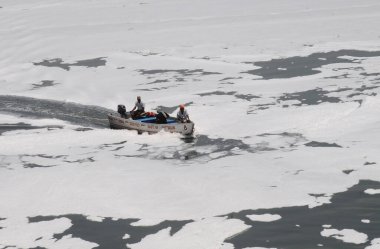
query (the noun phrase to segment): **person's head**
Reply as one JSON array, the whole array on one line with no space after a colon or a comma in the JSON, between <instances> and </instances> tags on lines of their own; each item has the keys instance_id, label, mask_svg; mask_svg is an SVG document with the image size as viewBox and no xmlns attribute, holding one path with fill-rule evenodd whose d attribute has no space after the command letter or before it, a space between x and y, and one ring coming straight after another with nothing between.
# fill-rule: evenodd
<instances>
[{"instance_id":1,"label":"person's head","mask_svg":"<svg viewBox=\"0 0 380 249\"><path fill-rule=\"evenodd\" d=\"M186 107L182 104L179 106L181 111L183 112L185 108Z\"/></svg>"},{"instance_id":2,"label":"person's head","mask_svg":"<svg viewBox=\"0 0 380 249\"><path fill-rule=\"evenodd\" d=\"M139 96L137 96L137 101L140 102L141 102L141 97Z\"/></svg>"}]
</instances>

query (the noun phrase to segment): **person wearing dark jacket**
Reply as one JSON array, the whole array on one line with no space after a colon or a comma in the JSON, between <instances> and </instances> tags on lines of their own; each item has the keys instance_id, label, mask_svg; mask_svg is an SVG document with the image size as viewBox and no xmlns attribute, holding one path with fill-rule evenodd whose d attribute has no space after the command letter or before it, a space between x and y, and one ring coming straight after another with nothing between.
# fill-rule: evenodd
<instances>
[{"instance_id":1,"label":"person wearing dark jacket","mask_svg":"<svg viewBox=\"0 0 380 249\"><path fill-rule=\"evenodd\" d=\"M169 114L165 112L159 112L156 116L156 123L159 124L166 124L167 122L168 117L169 119Z\"/></svg>"}]
</instances>

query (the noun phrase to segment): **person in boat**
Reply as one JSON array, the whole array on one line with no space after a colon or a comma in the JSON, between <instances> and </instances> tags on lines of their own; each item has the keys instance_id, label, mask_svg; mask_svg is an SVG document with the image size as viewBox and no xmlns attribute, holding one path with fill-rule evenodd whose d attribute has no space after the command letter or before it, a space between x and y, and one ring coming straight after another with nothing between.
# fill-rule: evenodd
<instances>
[{"instance_id":1,"label":"person in boat","mask_svg":"<svg viewBox=\"0 0 380 249\"><path fill-rule=\"evenodd\" d=\"M168 113L164 112L160 112L155 116L156 118L156 123L159 124L165 124L167 123L167 119L170 117Z\"/></svg>"},{"instance_id":2,"label":"person in boat","mask_svg":"<svg viewBox=\"0 0 380 249\"><path fill-rule=\"evenodd\" d=\"M141 97L139 96L137 96L137 100L134 107L131 112L132 118L137 118L141 116L145 113L145 104L141 101Z\"/></svg>"},{"instance_id":3,"label":"person in boat","mask_svg":"<svg viewBox=\"0 0 380 249\"><path fill-rule=\"evenodd\" d=\"M177 121L183 123L189 123L191 122L188 114L186 110L185 111L185 106L182 104L181 103L179 110L177 114Z\"/></svg>"}]
</instances>

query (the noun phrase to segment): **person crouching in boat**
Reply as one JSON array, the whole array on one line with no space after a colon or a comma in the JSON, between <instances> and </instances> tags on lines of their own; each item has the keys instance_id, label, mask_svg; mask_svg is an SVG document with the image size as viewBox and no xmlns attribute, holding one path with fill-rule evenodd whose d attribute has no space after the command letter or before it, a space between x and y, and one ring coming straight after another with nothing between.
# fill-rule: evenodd
<instances>
[{"instance_id":1,"label":"person crouching in boat","mask_svg":"<svg viewBox=\"0 0 380 249\"><path fill-rule=\"evenodd\" d=\"M134 107L131 112L132 118L135 119L141 116L145 113L145 104L141 101L141 97L139 96L137 96L137 100Z\"/></svg>"},{"instance_id":2,"label":"person crouching in boat","mask_svg":"<svg viewBox=\"0 0 380 249\"><path fill-rule=\"evenodd\" d=\"M177 114L177 121L183 123L189 123L191 122L189 118L189 116L186 110L185 111L185 106L182 104L181 103L179 110Z\"/></svg>"}]
</instances>

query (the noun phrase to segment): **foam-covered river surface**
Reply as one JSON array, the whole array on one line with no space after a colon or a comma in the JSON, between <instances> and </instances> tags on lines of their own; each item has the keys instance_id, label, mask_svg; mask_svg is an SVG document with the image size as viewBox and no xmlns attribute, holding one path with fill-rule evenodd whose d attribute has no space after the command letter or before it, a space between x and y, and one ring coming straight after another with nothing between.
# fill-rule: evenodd
<instances>
[{"instance_id":1,"label":"foam-covered river surface","mask_svg":"<svg viewBox=\"0 0 380 249\"><path fill-rule=\"evenodd\" d=\"M376 31L379 21L380 4L374 0L364 0L359 4L350 0L343 6L339 0L309 2L292 0L276 1L220 1L217 5L212 1L177 1L158 0L154 2L126 1L52 1L42 0L37 2L0 0L0 47L7 48L0 51L0 249L66 249L70 248L129 249L318 249L380 249L380 70L380 45ZM110 130L107 115L115 112L117 104L125 104L128 110L133 108L136 96L141 96L148 111L164 111L175 117L179 104L185 105L196 128L192 136L162 132L150 134L129 130Z\"/></svg>"}]
</instances>

